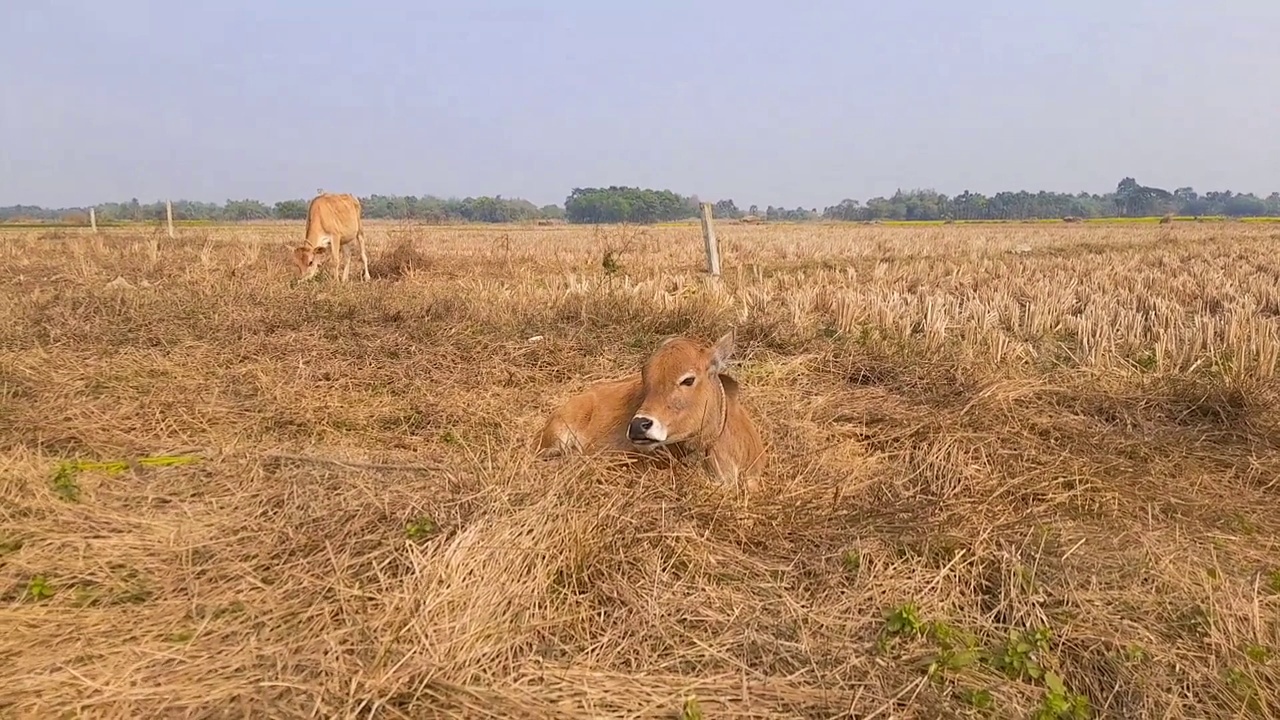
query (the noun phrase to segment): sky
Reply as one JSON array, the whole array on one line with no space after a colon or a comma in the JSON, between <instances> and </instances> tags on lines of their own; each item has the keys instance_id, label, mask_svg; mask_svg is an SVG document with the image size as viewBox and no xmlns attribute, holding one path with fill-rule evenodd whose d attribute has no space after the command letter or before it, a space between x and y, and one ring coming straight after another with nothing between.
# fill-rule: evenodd
<instances>
[{"instance_id":1,"label":"sky","mask_svg":"<svg viewBox=\"0 0 1280 720\"><path fill-rule=\"evenodd\" d=\"M1108 192L1126 175L1146 185L1268 194L1280 188L1280 3L1275 0L1023 0L870 2L710 0L615 3L581 0L261 1L43 0L0 7L0 203L65 207L119 200L307 199L318 189L363 195L507 196L560 204L574 187L634 185L750 204L816 208L921 187L947 193L1034 190Z\"/></svg>"}]
</instances>

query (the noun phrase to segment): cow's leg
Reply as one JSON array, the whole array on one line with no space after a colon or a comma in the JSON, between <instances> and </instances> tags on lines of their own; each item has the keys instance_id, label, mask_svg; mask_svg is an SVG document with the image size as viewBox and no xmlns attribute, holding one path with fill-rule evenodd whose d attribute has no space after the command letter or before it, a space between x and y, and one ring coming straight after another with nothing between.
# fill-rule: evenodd
<instances>
[{"instance_id":1,"label":"cow's leg","mask_svg":"<svg viewBox=\"0 0 1280 720\"><path fill-rule=\"evenodd\" d=\"M340 236L336 236L331 240L330 255L330 259L332 262L332 278L334 282L340 282L340 276L342 257L342 241Z\"/></svg>"},{"instance_id":2,"label":"cow's leg","mask_svg":"<svg viewBox=\"0 0 1280 720\"><path fill-rule=\"evenodd\" d=\"M547 458L558 457L583 452L583 445L571 426L557 413L550 418L544 426L539 438L538 447L538 453L542 456Z\"/></svg>"},{"instance_id":3,"label":"cow's leg","mask_svg":"<svg viewBox=\"0 0 1280 720\"><path fill-rule=\"evenodd\" d=\"M344 244L344 249L343 256L344 266L342 274L342 282L349 282L352 259L352 255L351 248Z\"/></svg>"},{"instance_id":4,"label":"cow's leg","mask_svg":"<svg viewBox=\"0 0 1280 720\"><path fill-rule=\"evenodd\" d=\"M362 228L357 231L356 239L361 257L363 268L363 281L369 281L371 278L369 270L368 260L365 243L365 237Z\"/></svg>"}]
</instances>

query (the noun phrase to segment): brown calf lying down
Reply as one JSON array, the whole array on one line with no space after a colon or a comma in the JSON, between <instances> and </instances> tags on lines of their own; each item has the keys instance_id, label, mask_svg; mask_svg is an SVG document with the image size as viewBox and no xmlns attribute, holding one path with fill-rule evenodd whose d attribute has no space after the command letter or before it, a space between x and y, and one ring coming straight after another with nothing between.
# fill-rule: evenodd
<instances>
[{"instance_id":1,"label":"brown calf lying down","mask_svg":"<svg viewBox=\"0 0 1280 720\"><path fill-rule=\"evenodd\" d=\"M757 427L740 401L738 382L723 372L735 348L732 330L709 348L689 338L679 337L665 339L637 372L622 379L598 383L566 401L552 413L541 432L538 450L548 456L577 451L614 451L647 453L665 447L680 456L690 452L702 454L706 470L720 482L732 482L758 474L766 464L766 453Z\"/></svg>"},{"instance_id":2,"label":"brown calf lying down","mask_svg":"<svg viewBox=\"0 0 1280 720\"><path fill-rule=\"evenodd\" d=\"M347 242L354 240L360 254L363 265L363 280L370 280L361 216L362 208L358 198L349 194L321 193L312 199L309 205L303 244L292 249L294 263L302 279L307 280L312 278L318 270L319 263L328 257L333 261L332 276L336 282L339 278L339 261L345 257L346 263L340 279L344 282L349 280L352 258L351 248Z\"/></svg>"}]
</instances>

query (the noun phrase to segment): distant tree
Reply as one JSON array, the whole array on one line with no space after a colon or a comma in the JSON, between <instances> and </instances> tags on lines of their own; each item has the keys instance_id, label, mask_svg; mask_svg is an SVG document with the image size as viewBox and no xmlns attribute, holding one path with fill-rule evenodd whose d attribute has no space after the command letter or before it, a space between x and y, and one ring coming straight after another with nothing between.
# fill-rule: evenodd
<instances>
[{"instance_id":1,"label":"distant tree","mask_svg":"<svg viewBox=\"0 0 1280 720\"><path fill-rule=\"evenodd\" d=\"M259 201L248 199L234 201L229 199L225 205L227 219L239 221L268 219L272 217L272 212L266 205Z\"/></svg>"},{"instance_id":2,"label":"distant tree","mask_svg":"<svg viewBox=\"0 0 1280 720\"><path fill-rule=\"evenodd\" d=\"M862 202L849 198L822 210L751 205L746 214L771 220L806 221L821 218L839 221L913 220L1016 220L1040 218L1185 215L1265 216L1280 217L1280 191L1263 196L1226 190L1199 193L1187 185L1171 192L1143 185L1127 176L1109 193L1004 190L990 196L966 190L952 198L931 189L896 190L890 197L876 196ZM562 207L556 205L536 206L526 200L499 196L444 198L428 195L373 195L361 198L364 216L371 219L400 219L431 223L483 222L490 223L563 218L576 223L650 223L695 218L699 212L699 197L662 190L612 186L575 188ZM174 218L213 221L230 221L267 219L300 220L306 216L307 199L286 199L269 206L258 200L246 199L219 203L173 200ZM165 215L164 200L145 203L133 198L124 202L105 202L94 205L98 222L161 222ZM29 205L0 206L0 222L72 221L87 217L87 207L46 208ZM715 216L730 219L744 215L732 199L721 199L712 204Z\"/></svg>"},{"instance_id":3,"label":"distant tree","mask_svg":"<svg viewBox=\"0 0 1280 720\"><path fill-rule=\"evenodd\" d=\"M508 200L498 197L467 198L462 201L459 212L466 221L476 222L499 223L522 221L538 217L538 208L528 201L520 200Z\"/></svg>"},{"instance_id":4,"label":"distant tree","mask_svg":"<svg viewBox=\"0 0 1280 720\"><path fill-rule=\"evenodd\" d=\"M565 201L565 218L572 223L612 223L627 222L644 224L677 220L695 217L697 213L696 198L686 198L668 190L656 190L633 187L610 186L606 188L574 188Z\"/></svg>"},{"instance_id":5,"label":"distant tree","mask_svg":"<svg viewBox=\"0 0 1280 720\"><path fill-rule=\"evenodd\" d=\"M858 221L866 219L866 210L857 199L844 199L837 205L825 208L822 214L824 218L832 220L849 221Z\"/></svg>"},{"instance_id":6,"label":"distant tree","mask_svg":"<svg viewBox=\"0 0 1280 720\"><path fill-rule=\"evenodd\" d=\"M717 218L736 219L742 217L743 213L736 206L732 198L715 202L712 209L713 216Z\"/></svg>"},{"instance_id":7,"label":"distant tree","mask_svg":"<svg viewBox=\"0 0 1280 720\"><path fill-rule=\"evenodd\" d=\"M1164 203L1168 203L1174 200L1174 195L1160 188L1142 186L1130 177L1126 177L1118 183L1115 194L1115 203L1120 215L1145 216L1160 213L1164 208Z\"/></svg>"},{"instance_id":8,"label":"distant tree","mask_svg":"<svg viewBox=\"0 0 1280 720\"><path fill-rule=\"evenodd\" d=\"M275 218L285 220L305 220L308 210L308 201L299 199L295 200L288 200L277 202L273 208L273 213Z\"/></svg>"}]
</instances>

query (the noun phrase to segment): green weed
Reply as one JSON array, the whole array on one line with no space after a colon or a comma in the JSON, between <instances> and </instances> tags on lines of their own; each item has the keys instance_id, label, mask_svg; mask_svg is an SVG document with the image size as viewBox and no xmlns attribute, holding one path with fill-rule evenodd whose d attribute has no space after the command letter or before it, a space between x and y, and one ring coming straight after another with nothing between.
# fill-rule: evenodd
<instances>
[{"instance_id":1,"label":"green weed","mask_svg":"<svg viewBox=\"0 0 1280 720\"><path fill-rule=\"evenodd\" d=\"M412 541L419 541L424 540L436 534L439 529L435 521L428 517L422 516L408 523L405 528L405 536Z\"/></svg>"},{"instance_id":2,"label":"green weed","mask_svg":"<svg viewBox=\"0 0 1280 720\"><path fill-rule=\"evenodd\" d=\"M36 575L31 578L28 583L26 589L26 595L36 601L40 601L54 596L55 592L54 588L49 584L43 575Z\"/></svg>"}]
</instances>

